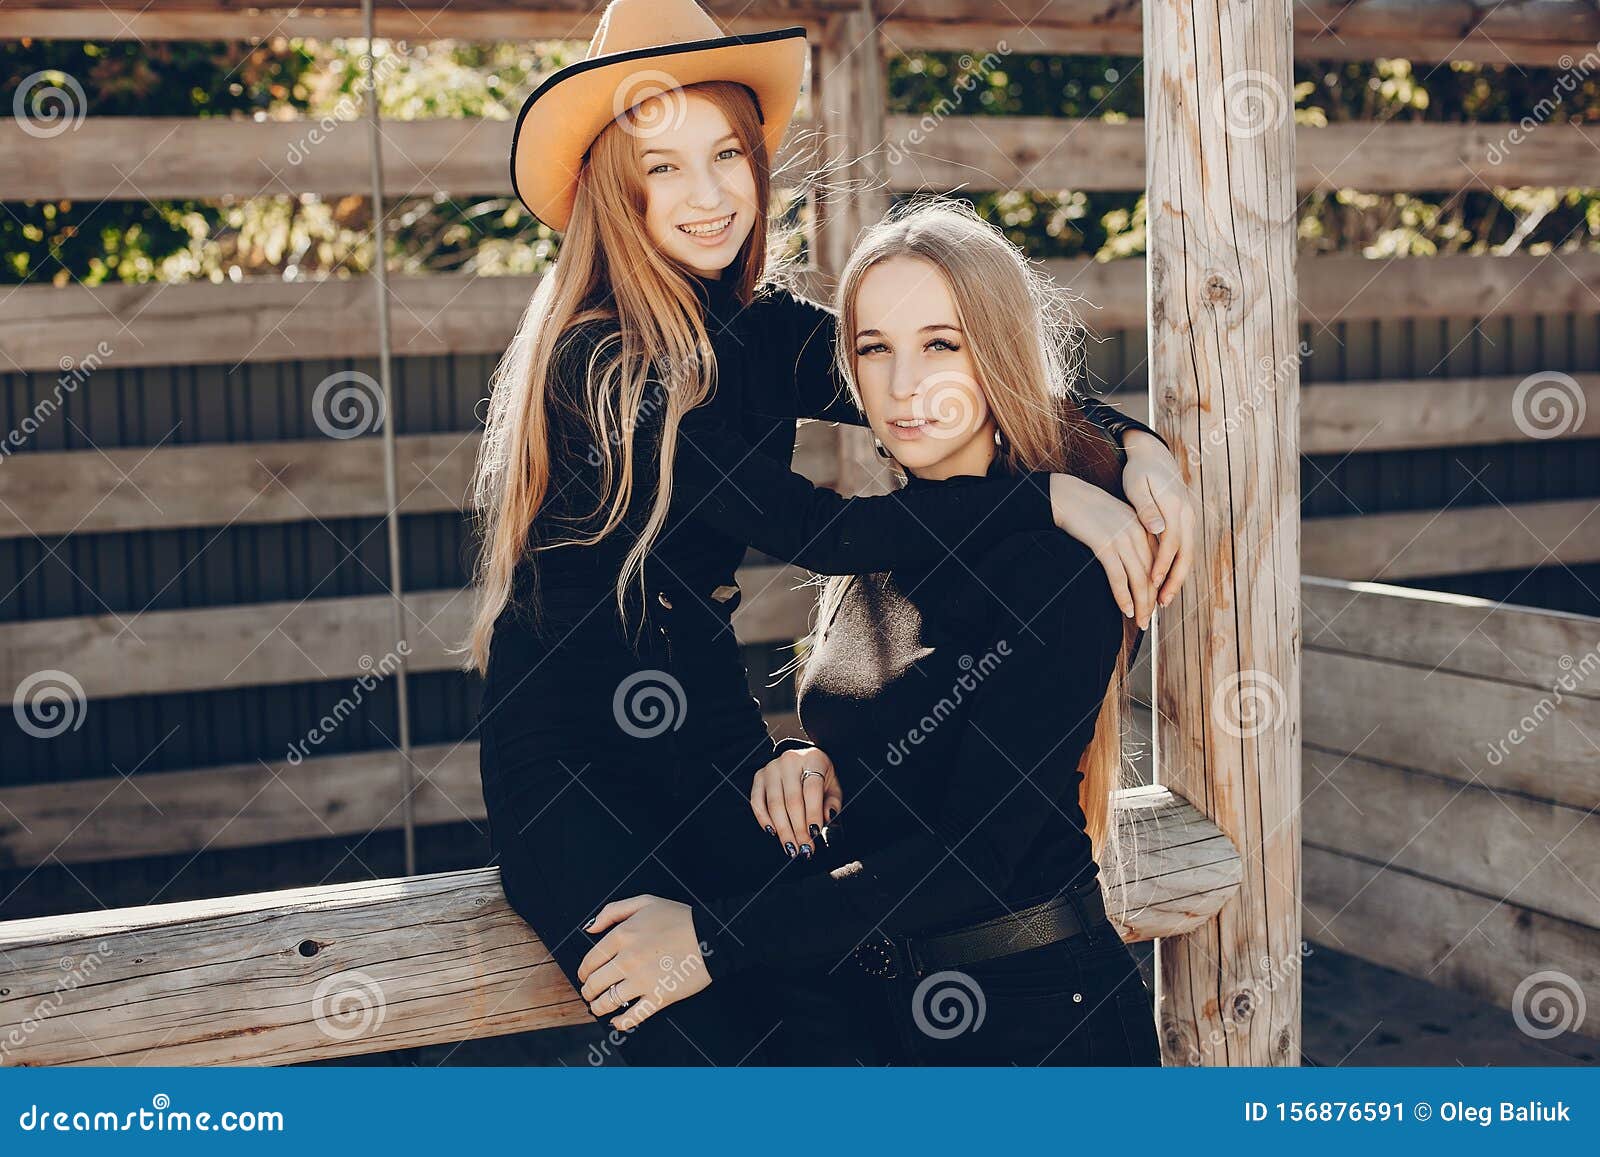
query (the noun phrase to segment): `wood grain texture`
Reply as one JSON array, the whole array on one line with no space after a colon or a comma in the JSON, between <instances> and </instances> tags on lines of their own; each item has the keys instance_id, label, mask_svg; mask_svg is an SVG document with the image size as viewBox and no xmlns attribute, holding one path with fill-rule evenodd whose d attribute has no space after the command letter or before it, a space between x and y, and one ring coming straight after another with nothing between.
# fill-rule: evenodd
<instances>
[{"instance_id":1,"label":"wood grain texture","mask_svg":"<svg viewBox=\"0 0 1600 1157\"><path fill-rule=\"evenodd\" d=\"M271 602L121 616L112 614L27 621L0 625L0 678L15 688L33 671L66 670L77 679L88 699L361 677L392 670L399 660L390 617L389 595ZM736 610L733 625L742 643L787 642L805 633L816 595L809 573L794 567L741 567L736 579L752 600ZM469 627L472 595L464 589L411 592L404 600L414 628L405 660L411 671L460 670L465 656L457 652Z\"/></svg>"},{"instance_id":2,"label":"wood grain texture","mask_svg":"<svg viewBox=\"0 0 1600 1157\"><path fill-rule=\"evenodd\" d=\"M277 1065L593 1021L530 927L505 903L496 868L0 923L0 949L7 961L6 993L0 996L0 1062L11 1065ZM1148 868L1107 899L1109 908L1131 913L1119 930L1129 939L1176 935L1211 917L1238 889L1238 856L1212 822L1163 789L1143 787L1117 800L1117 819L1148 852Z\"/></svg>"},{"instance_id":3,"label":"wood grain texture","mask_svg":"<svg viewBox=\"0 0 1600 1157\"><path fill-rule=\"evenodd\" d=\"M1398 55L1417 61L1465 60L1567 68L1600 41L1600 13L1566 0L1538 0L1488 7L1470 0L1392 0L1388 3L1351 5L1345 0L1295 0L1294 52L1301 59L1365 60ZM76 39L209 40L275 36L360 36L360 5L352 0L326 0L314 6L291 6L280 0L57 0L47 8L41 0L0 9L0 36ZM962 51L1007 43L1013 52L1139 56L1142 51L1140 4L1119 0L1011 0L998 16L993 0L872 0L870 9L899 47ZM596 24L595 6L585 0L542 0L531 6L511 0L377 1L374 18L379 35L415 40L544 38L588 40ZM826 12L857 7L856 0L708 0L707 5L732 32L751 32L796 23L810 26Z\"/></svg>"},{"instance_id":4,"label":"wood grain texture","mask_svg":"<svg viewBox=\"0 0 1600 1157\"><path fill-rule=\"evenodd\" d=\"M253 280L235 284L124 284L89 287L22 286L12 289L0 319L0 357L11 370L66 374L105 344L102 369L150 365L223 364L375 356L377 347L371 287L359 278L305 282ZM1352 255L1323 256L1303 261L1297 301L1299 320L1323 323L1460 318L1486 320L1560 313L1594 316L1600 297L1600 253L1491 257L1463 255L1381 260ZM391 277L396 356L503 352L537 284L537 278L438 275ZM1144 328L1147 269L1142 258L1103 262L1049 259L1039 263L1055 282L1079 298L1081 320L1096 335ZM811 270L802 279L804 293L817 301L830 301L832 286L826 275Z\"/></svg>"},{"instance_id":5,"label":"wood grain texture","mask_svg":"<svg viewBox=\"0 0 1600 1157\"><path fill-rule=\"evenodd\" d=\"M1186 0L1147 0L1144 6L1148 177L1149 373L1156 426L1176 454L1201 515L1197 568L1155 629L1156 778L1212 816L1243 853L1241 890L1214 920L1157 946L1157 967L1166 1063L1194 1065L1295 1065L1300 1058L1300 913L1299 380L1293 121L1283 103L1292 88L1288 0L1260 0L1219 8Z\"/></svg>"}]
</instances>

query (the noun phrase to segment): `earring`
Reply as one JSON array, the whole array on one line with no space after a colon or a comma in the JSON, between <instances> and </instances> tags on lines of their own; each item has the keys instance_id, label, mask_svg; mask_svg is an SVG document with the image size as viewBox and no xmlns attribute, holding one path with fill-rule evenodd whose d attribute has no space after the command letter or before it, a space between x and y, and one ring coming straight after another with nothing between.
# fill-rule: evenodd
<instances>
[{"instance_id":1,"label":"earring","mask_svg":"<svg viewBox=\"0 0 1600 1157\"><path fill-rule=\"evenodd\" d=\"M893 456L878 438L874 437L873 440L874 449L878 457L885 460L892 460Z\"/></svg>"}]
</instances>

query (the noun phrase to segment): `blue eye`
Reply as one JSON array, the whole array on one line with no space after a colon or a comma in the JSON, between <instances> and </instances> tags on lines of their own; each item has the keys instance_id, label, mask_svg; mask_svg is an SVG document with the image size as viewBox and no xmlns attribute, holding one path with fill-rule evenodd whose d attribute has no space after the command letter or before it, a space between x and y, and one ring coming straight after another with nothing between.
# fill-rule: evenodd
<instances>
[{"instance_id":1,"label":"blue eye","mask_svg":"<svg viewBox=\"0 0 1600 1157\"><path fill-rule=\"evenodd\" d=\"M931 349L936 348L941 348L947 351L953 352L958 351L960 347L942 338L938 338L929 342L927 348Z\"/></svg>"},{"instance_id":2,"label":"blue eye","mask_svg":"<svg viewBox=\"0 0 1600 1157\"><path fill-rule=\"evenodd\" d=\"M718 153L718 160L730 157L734 157L742 155L742 150L736 147L730 147L723 150Z\"/></svg>"},{"instance_id":3,"label":"blue eye","mask_svg":"<svg viewBox=\"0 0 1600 1157\"><path fill-rule=\"evenodd\" d=\"M647 170L647 175L652 175L672 168L671 164L663 162Z\"/></svg>"},{"instance_id":4,"label":"blue eye","mask_svg":"<svg viewBox=\"0 0 1600 1157\"><path fill-rule=\"evenodd\" d=\"M858 348L856 352L857 356L865 356L869 354L881 351L887 348L881 343L872 343L872 344Z\"/></svg>"}]
</instances>

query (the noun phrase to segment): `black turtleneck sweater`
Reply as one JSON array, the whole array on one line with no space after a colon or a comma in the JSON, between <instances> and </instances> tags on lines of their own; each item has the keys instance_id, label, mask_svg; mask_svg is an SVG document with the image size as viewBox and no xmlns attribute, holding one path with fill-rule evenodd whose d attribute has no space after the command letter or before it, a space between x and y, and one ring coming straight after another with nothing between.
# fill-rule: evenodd
<instances>
[{"instance_id":1,"label":"black turtleneck sweater","mask_svg":"<svg viewBox=\"0 0 1600 1157\"><path fill-rule=\"evenodd\" d=\"M835 763L846 799L822 862L832 872L786 878L758 893L716 899L696 906L696 933L710 945L709 966L714 977L762 961L832 966L873 934L915 935L1004 914L1096 875L1080 803L1078 759L1091 739L1121 645L1124 621L1098 563L1086 547L1057 531L1027 531L982 545L965 541L940 560L851 579L806 666L800 688L800 714L808 735ZM944 481L907 480L911 494L971 492L986 480L960 475Z\"/></svg>"}]
</instances>

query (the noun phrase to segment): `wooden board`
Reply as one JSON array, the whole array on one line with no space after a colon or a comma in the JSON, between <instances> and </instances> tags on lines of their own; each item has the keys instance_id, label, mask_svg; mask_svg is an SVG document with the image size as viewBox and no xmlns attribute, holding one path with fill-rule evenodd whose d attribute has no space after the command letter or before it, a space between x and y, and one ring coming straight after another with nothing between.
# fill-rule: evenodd
<instances>
[{"instance_id":1,"label":"wooden board","mask_svg":"<svg viewBox=\"0 0 1600 1157\"><path fill-rule=\"evenodd\" d=\"M285 1064L593 1021L532 931L504 900L496 868L475 870L0 923L0 950L7 962L6 991L0 998L0 1024L19 1024L49 999L53 1011L4 1056L6 1063L32 1065L194 1065ZM1107 905L1126 904L1137 918L1119 929L1127 940L1175 935L1210 918L1238 889L1238 857L1225 854L1215 825L1161 788L1126 792L1114 811L1120 823L1135 825L1160 874L1132 880ZM343 1002L354 1010L348 1019L330 1013ZM93 980L65 986L61 978L81 974Z\"/></svg>"},{"instance_id":2,"label":"wooden board","mask_svg":"<svg viewBox=\"0 0 1600 1157\"><path fill-rule=\"evenodd\" d=\"M376 323L371 286L355 278L312 282L252 280L236 284L160 284L13 288L0 319L0 363L11 369L59 374L97 353L103 367L273 361L376 356ZM1500 318L1567 313L1590 317L1600 311L1600 252L1557 255L1492 257L1461 255L1378 261L1348 254L1301 261L1300 319L1324 324L1395 319ZM503 352L538 282L534 277L467 277L440 275L390 278L395 356ZM1103 262L1049 259L1039 263L1055 282L1081 299L1080 318L1096 335L1144 328L1146 271L1142 258ZM805 292L819 302L831 299L825 280L813 272L803 279Z\"/></svg>"},{"instance_id":3,"label":"wooden board","mask_svg":"<svg viewBox=\"0 0 1600 1157\"><path fill-rule=\"evenodd\" d=\"M1600 808L1600 760L1591 737L1600 736L1600 700L1567 698L1492 681L1306 648L1305 657L1304 742L1310 746L1422 771L1459 783L1478 783L1582 809Z\"/></svg>"},{"instance_id":4,"label":"wooden board","mask_svg":"<svg viewBox=\"0 0 1600 1157\"><path fill-rule=\"evenodd\" d=\"M88 698L203 690L355 677L392 669L397 662L388 595L275 602L175 611L154 611L134 616L102 615L0 624L0 678L15 688L32 672L54 669L71 671ZM790 567L747 567L736 577L751 599L735 613L734 626L742 643L788 642L805 632L816 597L807 572ZM463 589L409 593L405 601L413 628L406 663L411 671L460 670L462 656L450 652L464 641L470 625L471 594Z\"/></svg>"},{"instance_id":5,"label":"wooden board","mask_svg":"<svg viewBox=\"0 0 1600 1157\"><path fill-rule=\"evenodd\" d=\"M1306 746L1303 834L1305 844L1387 866L1600 929L1600 816L1589 810L1497 790L1481 780L1466 783Z\"/></svg>"},{"instance_id":6,"label":"wooden board","mask_svg":"<svg viewBox=\"0 0 1600 1157\"><path fill-rule=\"evenodd\" d=\"M1600 618L1510 605L1485 599L1365 582L1351 583L1307 576L1302 579L1303 627L1306 648L1367 657L1420 668L1422 674L1441 671L1531 688L1549 690L1564 674L1584 672L1600 652ZM1600 699L1600 680L1585 680L1564 692L1571 698Z\"/></svg>"},{"instance_id":7,"label":"wooden board","mask_svg":"<svg viewBox=\"0 0 1600 1157\"><path fill-rule=\"evenodd\" d=\"M1296 57L1309 60L1363 60L1400 55L1419 61L1463 60L1565 68L1600 41L1600 14L1565 0L1536 0L1487 8L1467 0L1406 0L1378 5L1350 5L1347 0L1295 0L1293 45ZM48 8L39 0L24 0L25 6L0 8L0 36L75 39L207 40L281 36L359 36L363 28L355 0L324 0L313 7L267 2L242 8L212 0L57 0ZM1013 52L1139 56L1142 52L1141 5L1120 0L1031 0L996 19L993 0L872 0L872 12L898 47L960 51L1007 44ZM378 35L411 39L588 39L597 23L593 4L585 0L540 0L536 7L511 0L429 1L377 0L375 18ZM759 31L790 24L811 25L819 12L858 7L852 0L709 0L708 6L732 32Z\"/></svg>"},{"instance_id":8,"label":"wooden board","mask_svg":"<svg viewBox=\"0 0 1600 1157\"><path fill-rule=\"evenodd\" d=\"M45 135L13 117L0 122L0 153L29 156L29 165L0 167L0 200L147 200L237 197L364 194L371 190L370 145L364 113L357 106L342 116L288 120L243 120L221 117L87 117L64 133ZM512 194L507 160L513 126L508 119L439 118L415 120L385 120L381 133L385 198ZM795 121L776 165L812 169L813 125Z\"/></svg>"},{"instance_id":9,"label":"wooden board","mask_svg":"<svg viewBox=\"0 0 1600 1157\"><path fill-rule=\"evenodd\" d=\"M1541 989L1552 981L1564 987L1575 1005L1577 992L1591 1011L1600 999L1600 929L1568 921L1406 872L1307 845L1305 849L1305 933L1307 940L1353 954L1435 985L1465 992L1505 1008L1518 1000L1527 1011L1529 994L1518 990L1526 981ZM1554 971L1566 979L1537 976ZM1545 1027L1539 1020L1528 1019L1535 1028Z\"/></svg>"},{"instance_id":10,"label":"wooden board","mask_svg":"<svg viewBox=\"0 0 1600 1157\"><path fill-rule=\"evenodd\" d=\"M1436 510L1312 518L1304 524L1301 559L1305 572L1320 576L1359 580L1397 580L1498 570L1515 570L1559 564L1574 566L1600 561L1600 502L1592 498L1545 502L1467 506Z\"/></svg>"}]
</instances>

